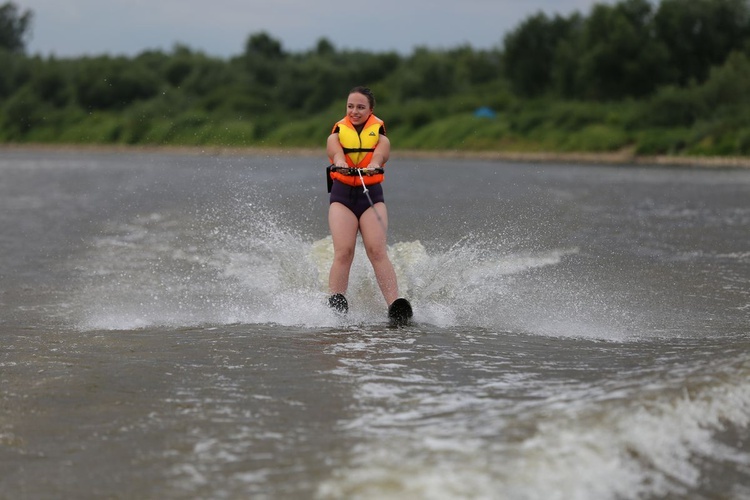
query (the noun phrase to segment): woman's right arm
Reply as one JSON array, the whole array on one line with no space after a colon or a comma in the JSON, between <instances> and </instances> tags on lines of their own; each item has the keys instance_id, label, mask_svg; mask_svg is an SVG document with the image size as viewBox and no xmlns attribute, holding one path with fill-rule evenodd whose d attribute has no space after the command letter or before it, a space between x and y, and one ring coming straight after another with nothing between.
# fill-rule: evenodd
<instances>
[{"instance_id":1,"label":"woman's right arm","mask_svg":"<svg viewBox=\"0 0 750 500\"><path fill-rule=\"evenodd\" d=\"M343 148L340 143L339 138L337 133L333 133L328 137L327 142L327 154L333 165L340 167L347 167L347 165Z\"/></svg>"}]
</instances>

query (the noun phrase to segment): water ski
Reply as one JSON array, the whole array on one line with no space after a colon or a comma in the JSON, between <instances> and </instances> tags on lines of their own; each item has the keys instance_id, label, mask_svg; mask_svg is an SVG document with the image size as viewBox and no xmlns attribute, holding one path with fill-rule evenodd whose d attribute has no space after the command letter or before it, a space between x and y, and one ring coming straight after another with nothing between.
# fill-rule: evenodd
<instances>
[{"instance_id":1,"label":"water ski","mask_svg":"<svg viewBox=\"0 0 750 500\"><path fill-rule=\"evenodd\" d=\"M348 312L348 304L347 300L343 294L338 293L329 297L328 302L328 306L332 309L342 314Z\"/></svg>"},{"instance_id":2,"label":"water ski","mask_svg":"<svg viewBox=\"0 0 750 500\"><path fill-rule=\"evenodd\" d=\"M404 298L398 298L388 307L388 317L392 325L397 326L403 326L409 323L413 315L412 307L408 300Z\"/></svg>"}]
</instances>

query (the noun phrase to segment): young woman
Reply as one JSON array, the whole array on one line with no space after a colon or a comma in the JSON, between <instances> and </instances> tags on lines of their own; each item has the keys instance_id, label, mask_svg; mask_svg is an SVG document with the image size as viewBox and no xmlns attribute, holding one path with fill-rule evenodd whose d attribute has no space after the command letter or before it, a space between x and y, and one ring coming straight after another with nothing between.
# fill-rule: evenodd
<instances>
[{"instance_id":1,"label":"young woman","mask_svg":"<svg viewBox=\"0 0 750 500\"><path fill-rule=\"evenodd\" d=\"M381 182L384 177L383 168L389 158L390 144L386 134L384 122L373 114L375 99L369 88L356 86L348 95L345 117L336 123L327 141L327 153L331 164L328 174L331 180L330 189L329 225L333 240L334 257L329 276L330 306L341 311L346 311L348 307L345 296L348 285L350 269L354 256L357 233L361 234L367 255L373 267L378 285L388 306L390 319L407 320L411 317L411 308L405 299L399 299L396 275L387 253L386 238L388 220Z\"/></svg>"}]
</instances>

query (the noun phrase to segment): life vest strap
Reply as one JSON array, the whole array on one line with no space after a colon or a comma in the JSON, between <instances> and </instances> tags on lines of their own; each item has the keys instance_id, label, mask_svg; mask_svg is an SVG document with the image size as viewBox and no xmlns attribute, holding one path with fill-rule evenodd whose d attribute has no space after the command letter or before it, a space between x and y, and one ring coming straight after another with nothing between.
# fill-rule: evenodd
<instances>
[{"instance_id":1,"label":"life vest strap","mask_svg":"<svg viewBox=\"0 0 750 500\"><path fill-rule=\"evenodd\" d=\"M355 153L370 152L374 152L376 148L342 148L344 153L346 154Z\"/></svg>"}]
</instances>

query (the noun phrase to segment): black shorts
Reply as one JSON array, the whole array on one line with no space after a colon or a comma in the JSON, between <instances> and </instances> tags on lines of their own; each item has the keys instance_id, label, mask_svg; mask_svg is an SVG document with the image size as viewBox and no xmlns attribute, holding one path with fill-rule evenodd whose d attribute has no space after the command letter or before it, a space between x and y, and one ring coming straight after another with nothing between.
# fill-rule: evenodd
<instances>
[{"instance_id":1,"label":"black shorts","mask_svg":"<svg viewBox=\"0 0 750 500\"><path fill-rule=\"evenodd\" d=\"M334 179L330 194L330 203L338 202L350 209L359 220L362 215L370 206L370 202L366 195L369 194L373 204L381 202L384 202L383 190L381 184L376 184L368 186L368 194L364 193L364 189L361 185L356 187L347 185Z\"/></svg>"}]
</instances>

